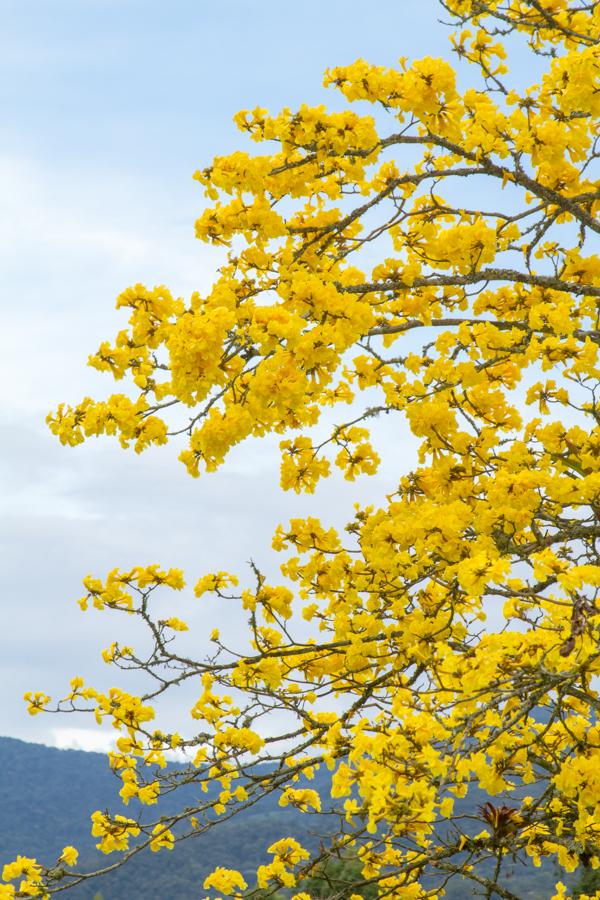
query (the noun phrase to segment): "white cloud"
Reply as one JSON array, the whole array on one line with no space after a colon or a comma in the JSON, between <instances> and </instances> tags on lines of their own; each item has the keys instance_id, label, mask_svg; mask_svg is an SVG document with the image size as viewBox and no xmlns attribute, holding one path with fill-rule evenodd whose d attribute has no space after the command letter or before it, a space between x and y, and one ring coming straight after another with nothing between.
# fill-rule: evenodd
<instances>
[{"instance_id":1,"label":"white cloud","mask_svg":"<svg viewBox=\"0 0 600 900\"><path fill-rule=\"evenodd\" d=\"M0 194L4 197L0 222L0 267L3 272L5 299L0 339L0 387L3 415L22 415L24 411L44 413L61 399L77 400L79 391L104 392L110 388L110 381L85 368L87 357L103 339L111 338L126 321L114 311L114 298L128 285L142 280L149 284L166 283L176 294L208 289L220 256L194 239L191 214L184 224L170 221L172 202L167 189L159 194L145 180L115 176L105 180L86 171L48 172L33 161L0 157Z\"/></svg>"},{"instance_id":2,"label":"white cloud","mask_svg":"<svg viewBox=\"0 0 600 900\"><path fill-rule=\"evenodd\" d=\"M115 748L118 735L114 731L113 734L80 728L52 728L50 734L50 744L60 749L70 749L100 752L107 752Z\"/></svg>"}]
</instances>

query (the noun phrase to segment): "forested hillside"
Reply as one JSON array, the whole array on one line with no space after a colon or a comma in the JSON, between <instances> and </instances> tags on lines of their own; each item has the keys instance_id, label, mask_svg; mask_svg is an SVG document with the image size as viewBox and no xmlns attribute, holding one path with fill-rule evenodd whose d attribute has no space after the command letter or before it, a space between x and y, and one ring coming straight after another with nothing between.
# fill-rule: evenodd
<instances>
[{"instance_id":1,"label":"forested hillside","mask_svg":"<svg viewBox=\"0 0 600 900\"><path fill-rule=\"evenodd\" d=\"M0 787L3 811L0 821L0 862L12 859L24 848L47 864L53 863L67 844L76 844L83 862L109 863L112 859L97 853L90 831L90 812L97 809L125 812L116 802L119 783L111 772L103 754L71 750L62 750L0 737ZM313 818L279 807L277 797L272 794L252 808L192 841L179 844L169 853L143 853L122 868L75 890L72 895L82 900L92 900L99 891L104 900L190 900L203 896L202 881L216 865L237 868L250 878L259 863L268 861L268 845L287 833L304 836L305 843L317 847L321 838L310 827L317 824ZM510 878L510 889L526 900L540 900L551 896L555 872L548 865L539 869L516 860ZM454 900L473 895L471 885L457 884L448 887L447 899ZM319 771L313 783L325 796L331 776L327 771ZM463 802L462 814L469 814L484 799L480 793ZM164 797L162 809L168 810L170 797ZM324 883L318 890L322 897L328 893ZM322 836L324 821L320 819L317 827ZM194 787L189 787L189 797L193 801ZM314 881L309 890L316 893ZM126 811L131 816L133 803Z\"/></svg>"}]
</instances>

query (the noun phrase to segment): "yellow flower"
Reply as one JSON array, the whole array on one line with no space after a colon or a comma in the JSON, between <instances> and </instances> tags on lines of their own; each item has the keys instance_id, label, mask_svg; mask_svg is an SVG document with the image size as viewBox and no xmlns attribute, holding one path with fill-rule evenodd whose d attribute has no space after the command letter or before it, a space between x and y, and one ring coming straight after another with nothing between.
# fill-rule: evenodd
<instances>
[{"instance_id":1,"label":"yellow flower","mask_svg":"<svg viewBox=\"0 0 600 900\"><path fill-rule=\"evenodd\" d=\"M77 865L78 856L79 854L75 847L68 846L63 849L60 859L62 861L69 867Z\"/></svg>"},{"instance_id":2,"label":"yellow flower","mask_svg":"<svg viewBox=\"0 0 600 900\"><path fill-rule=\"evenodd\" d=\"M238 892L247 888L247 883L239 871L218 867L204 880L203 886L205 890L212 888L227 896Z\"/></svg>"}]
</instances>

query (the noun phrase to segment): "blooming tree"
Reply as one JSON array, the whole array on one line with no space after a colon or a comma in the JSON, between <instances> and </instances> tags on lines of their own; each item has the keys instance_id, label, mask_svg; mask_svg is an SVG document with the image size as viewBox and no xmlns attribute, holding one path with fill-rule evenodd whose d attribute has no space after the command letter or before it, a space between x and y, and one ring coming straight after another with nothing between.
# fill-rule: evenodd
<instances>
[{"instance_id":1,"label":"blooming tree","mask_svg":"<svg viewBox=\"0 0 600 900\"><path fill-rule=\"evenodd\" d=\"M195 175L210 201L195 225L198 238L228 251L210 292L176 300L166 287L130 286L116 301L129 323L91 358L91 365L129 383L129 392L59 408L47 421L67 446L107 433L138 452L153 444L179 443L181 461L193 477L221 466L231 448L250 437L281 434L281 486L308 493L337 466L348 481L376 472L386 445L373 446L370 429L383 414L406 422L420 444L418 466L402 473L384 503L357 509L343 533L314 518L295 518L276 530L272 546L283 555L281 583L270 583L258 569L243 589L229 572L202 574L193 592L237 599L248 615L247 646L229 650L215 628L213 656L197 660L178 649L178 634L189 627L179 618L157 619L154 593L184 589L183 572L154 565L87 578L81 607L121 611L140 620L152 643L149 655L115 642L103 653L107 663L147 675L149 688L138 696L120 685L105 693L75 677L67 696L54 703L42 692L28 694L29 711L85 709L120 732L109 763L122 782L121 798L142 801L143 815L92 815L99 848L123 863L143 846L163 852L270 795L308 814L332 811L337 828L315 857L294 837L283 833L256 874L260 891L289 890L329 856L349 852L361 862L353 897L376 886L383 897L440 898L449 879L462 875L485 897L514 898L504 867L514 857L554 858L566 872L600 864L599 588L600 488L599 322L600 257L593 252L599 233L600 4L586 0L445 0L442 12L454 25L451 43L470 87L459 91L453 67L443 59L402 60L397 70L358 61L326 72L325 81L349 102L342 112L304 106L272 115L260 108L237 114L235 122L261 149L221 157ZM0 898L46 896L82 881L71 846L52 869L24 856L5 866ZM185 681L202 686L178 734L160 730L152 701ZM161 792L185 783L212 789L178 814L152 814ZM248 887L242 873L216 865L203 888L218 895L241 894ZM453 813L455 801L478 789L488 797L475 824ZM309 781L318 766L331 769L331 796L320 796ZM182 750L188 763L164 768L171 749ZM522 53L528 54L535 83L523 85ZM567 896L560 881L554 898Z\"/></svg>"}]
</instances>

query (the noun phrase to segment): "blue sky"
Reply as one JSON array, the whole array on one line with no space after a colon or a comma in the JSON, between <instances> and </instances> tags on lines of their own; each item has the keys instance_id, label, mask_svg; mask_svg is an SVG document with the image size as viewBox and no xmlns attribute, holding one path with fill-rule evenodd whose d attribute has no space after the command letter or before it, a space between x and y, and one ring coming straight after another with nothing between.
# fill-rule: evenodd
<instances>
[{"instance_id":1,"label":"blue sky","mask_svg":"<svg viewBox=\"0 0 600 900\"><path fill-rule=\"evenodd\" d=\"M99 660L99 650L124 630L111 616L82 615L75 604L84 574L102 575L111 567L155 562L186 567L192 580L216 568L242 569L251 555L267 568L274 565L267 548L275 525L291 515L328 508L333 520L345 521L354 500L381 497L412 459L414 447L403 432L386 435L395 448L390 467L350 491L336 483L326 485L316 499L284 496L279 490L274 444L241 447L219 474L192 482L175 460L176 450L152 452L138 459L109 442L95 442L73 450L60 448L42 423L46 412L62 400L76 401L87 392L100 396L112 388L107 379L84 367L87 355L122 325L114 312L114 297L131 282L165 283L182 295L209 285L219 257L193 238L193 223L203 204L199 188L191 179L193 171L241 144L230 118L240 108L341 101L320 87L323 69L361 57L393 65L399 56L449 55L448 30L435 22L440 9L435 0L305 3L114 0L10 0L4 4L0 69L3 139L0 151L0 252L3 328L0 338L2 563L3 636L0 682L3 734L63 745L102 747L104 742L86 722L27 716L21 698L24 690L43 689L58 695L76 673L105 688L115 680ZM208 604L191 616L201 638L224 617L233 633L243 625L237 612ZM170 711L177 716L188 702L181 694Z\"/></svg>"},{"instance_id":2,"label":"blue sky","mask_svg":"<svg viewBox=\"0 0 600 900\"><path fill-rule=\"evenodd\" d=\"M234 110L260 103L270 108L322 100L321 73L328 66L347 62L361 56L391 65L399 56L447 53L447 31L434 22L439 9L435 0L383 0L372 5L336 0L289 5L262 0L258 2L148 2L144 0L22 0L5 6L2 97L10 128L4 138L5 151L31 155L61 169L102 173L127 170L164 180L178 169L184 177L205 157L234 148L237 139L229 123Z\"/></svg>"}]
</instances>

